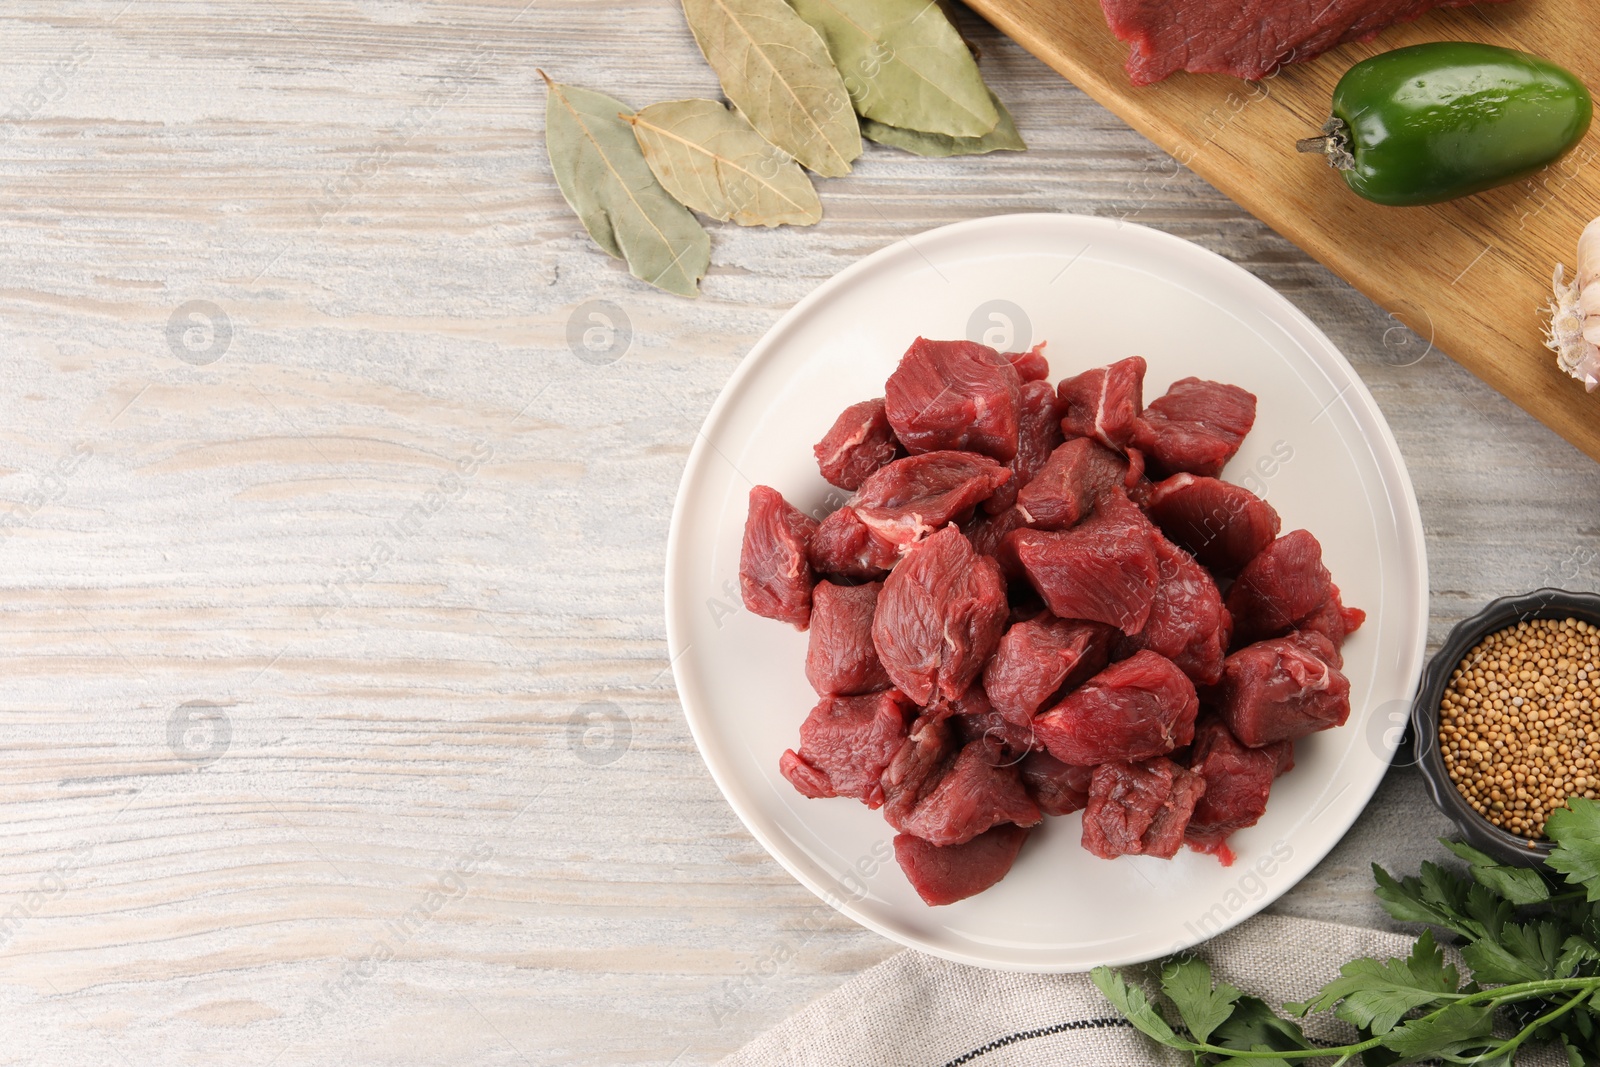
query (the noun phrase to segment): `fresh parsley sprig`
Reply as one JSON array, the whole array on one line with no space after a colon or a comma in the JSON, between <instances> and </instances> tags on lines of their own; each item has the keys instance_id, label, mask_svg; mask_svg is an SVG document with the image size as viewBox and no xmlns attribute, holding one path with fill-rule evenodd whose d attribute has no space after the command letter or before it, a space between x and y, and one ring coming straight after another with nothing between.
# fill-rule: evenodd
<instances>
[{"instance_id":1,"label":"fresh parsley sprig","mask_svg":"<svg viewBox=\"0 0 1600 1067\"><path fill-rule=\"evenodd\" d=\"M1359 1059L1367 1067L1392 1067L1427 1060L1491 1067L1510 1067L1518 1050L1531 1042L1559 1042L1573 1067L1600 1062L1600 803L1575 796L1548 818L1545 832L1556 845L1547 865L1563 877L1564 887L1539 870L1506 866L1467 844L1444 842L1468 866L1465 874L1424 862L1418 875L1397 879L1375 864L1376 895L1394 919L1436 927L1455 937L1472 978L1464 984L1456 966L1448 964L1432 930L1425 930L1406 959L1357 958L1341 967L1339 976L1306 1002L1282 1005L1289 1019L1228 983L1214 983L1208 966L1193 955L1165 960L1160 970L1160 991L1181 1022L1175 1027L1143 988L1107 967L1096 968L1091 979L1132 1025L1162 1045L1193 1054L1197 1064L1218 1067L1288 1067L1304 1063L1340 1067ZM1328 1011L1356 1028L1364 1040L1333 1048L1312 1043L1293 1019ZM1509 1037L1495 1037L1497 1021L1512 1031Z\"/></svg>"}]
</instances>

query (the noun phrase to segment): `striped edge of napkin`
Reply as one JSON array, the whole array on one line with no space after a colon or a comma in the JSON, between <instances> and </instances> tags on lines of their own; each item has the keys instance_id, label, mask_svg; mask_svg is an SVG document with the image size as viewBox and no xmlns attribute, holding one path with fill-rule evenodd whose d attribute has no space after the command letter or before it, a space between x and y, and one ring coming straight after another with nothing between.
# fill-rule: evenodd
<instances>
[{"instance_id":1,"label":"striped edge of napkin","mask_svg":"<svg viewBox=\"0 0 1600 1067\"><path fill-rule=\"evenodd\" d=\"M860 974L721 1061L721 1067L858 1067L877 1064L886 1067L1077 1067L1182 1067L1193 1062L1188 1056L1159 1047L1129 1026L1084 974L1041 975L997 971L958 964L907 950ZM1266 915L1248 921L1197 948L1217 976L1274 1005L1307 999L1337 975L1340 965L1360 956L1402 957L1410 953L1415 937L1312 920ZM1314 1040L1341 1043L1356 1039L1351 1028L1326 1014L1305 1020L1305 1033ZM1517 1067L1566 1067L1566 1057L1556 1049L1520 1053Z\"/></svg>"}]
</instances>

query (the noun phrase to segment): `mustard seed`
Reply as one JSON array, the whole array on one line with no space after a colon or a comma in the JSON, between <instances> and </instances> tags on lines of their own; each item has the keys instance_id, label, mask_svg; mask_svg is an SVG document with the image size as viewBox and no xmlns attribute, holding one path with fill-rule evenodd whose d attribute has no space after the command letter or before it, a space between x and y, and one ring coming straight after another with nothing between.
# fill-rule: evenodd
<instances>
[{"instance_id":1,"label":"mustard seed","mask_svg":"<svg viewBox=\"0 0 1600 1067\"><path fill-rule=\"evenodd\" d=\"M1593 708L1600 699L1600 628L1569 618L1561 620L1531 620L1491 634L1470 651L1452 674L1440 706L1440 742L1446 770L1464 799L1491 823L1531 839L1542 839L1548 812L1564 805L1569 795L1593 796L1600 779L1590 747L1600 745Z\"/></svg>"}]
</instances>

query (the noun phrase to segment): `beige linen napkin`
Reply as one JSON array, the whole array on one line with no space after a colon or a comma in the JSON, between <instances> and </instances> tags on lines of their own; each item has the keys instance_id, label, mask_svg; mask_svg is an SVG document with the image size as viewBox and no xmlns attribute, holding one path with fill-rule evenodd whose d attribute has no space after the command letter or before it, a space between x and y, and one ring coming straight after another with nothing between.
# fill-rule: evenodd
<instances>
[{"instance_id":1,"label":"beige linen napkin","mask_svg":"<svg viewBox=\"0 0 1600 1067\"><path fill-rule=\"evenodd\" d=\"M1187 1056L1159 1047L1128 1026L1084 974L1036 975L980 969L909 951L897 955L852 979L722 1061L722 1067L958 1067L1167 1067L1193 1063ZM1198 948L1217 976L1274 1005L1304 1000L1337 975L1340 965L1358 956L1399 957L1409 954L1414 937L1317 921L1260 915ZM1326 1015L1312 1017L1304 1027L1312 1039L1338 1043L1353 1039L1353 1030ZM1518 1067L1565 1067L1566 1057L1553 1049L1519 1056Z\"/></svg>"}]
</instances>

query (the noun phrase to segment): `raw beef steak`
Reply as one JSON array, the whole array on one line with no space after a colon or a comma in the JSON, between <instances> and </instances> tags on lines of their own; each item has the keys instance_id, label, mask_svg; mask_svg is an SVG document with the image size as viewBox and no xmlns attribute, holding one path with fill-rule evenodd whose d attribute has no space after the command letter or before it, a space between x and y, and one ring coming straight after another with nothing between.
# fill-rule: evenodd
<instances>
[{"instance_id":1,"label":"raw beef steak","mask_svg":"<svg viewBox=\"0 0 1600 1067\"><path fill-rule=\"evenodd\" d=\"M918 704L928 705L936 692L951 701L962 696L981 670L1003 633L1009 613L1004 580L994 560L976 554L959 528L949 526L912 547L884 584L873 625L873 639L880 658L891 679Z\"/></svg>"},{"instance_id":2,"label":"raw beef steak","mask_svg":"<svg viewBox=\"0 0 1600 1067\"><path fill-rule=\"evenodd\" d=\"M1034 714L1064 686L1075 686L1101 670L1107 663L1113 629L1103 624L1055 618L1047 615L1014 624L1005 632L983 675L983 690L998 713L1016 724L1031 724Z\"/></svg>"},{"instance_id":3,"label":"raw beef steak","mask_svg":"<svg viewBox=\"0 0 1600 1067\"><path fill-rule=\"evenodd\" d=\"M1147 465L1161 474L1186 473L1216 478L1235 453L1253 425L1256 412L1256 396L1238 387L1191 377L1176 381L1164 395L1151 402L1133 428L1132 444L1144 453Z\"/></svg>"},{"instance_id":4,"label":"raw beef steak","mask_svg":"<svg viewBox=\"0 0 1600 1067\"><path fill-rule=\"evenodd\" d=\"M882 584L875 582L849 587L821 580L812 591L812 612L805 669L808 680L819 695L860 695L890 688L892 684L877 655L870 633Z\"/></svg>"},{"instance_id":5,"label":"raw beef steak","mask_svg":"<svg viewBox=\"0 0 1600 1067\"><path fill-rule=\"evenodd\" d=\"M1286 740L1290 741L1345 723L1350 713L1350 683L1332 661L1338 655L1331 642L1318 633L1297 633L1292 636L1261 641L1229 656L1225 665L1220 713L1234 736L1247 747L1260 747Z\"/></svg>"},{"instance_id":6,"label":"raw beef steak","mask_svg":"<svg viewBox=\"0 0 1600 1067\"><path fill-rule=\"evenodd\" d=\"M1283 64L1306 61L1343 42L1369 39L1388 26L1413 20L1436 7L1464 7L1472 0L1245 0L1100 0L1112 33L1131 46L1126 68L1133 85L1151 85L1180 70L1199 73L1225 73L1255 81L1273 74Z\"/></svg>"},{"instance_id":7,"label":"raw beef steak","mask_svg":"<svg viewBox=\"0 0 1600 1067\"><path fill-rule=\"evenodd\" d=\"M1017 767L1005 764L997 748L981 740L967 743L942 770L935 785L923 795L907 816L893 824L895 829L941 846L962 844L1001 822L1027 826L1036 825L1043 817L1022 784ZM886 817L898 814L897 809L886 809Z\"/></svg>"},{"instance_id":8,"label":"raw beef steak","mask_svg":"<svg viewBox=\"0 0 1600 1067\"><path fill-rule=\"evenodd\" d=\"M1142 409L1142 385L1147 363L1142 357L1133 356L1105 367L1095 368L1061 382L1057 393L1063 408L1062 429L1069 436L1092 437L1111 449L1120 451L1128 445L1136 422Z\"/></svg>"},{"instance_id":9,"label":"raw beef steak","mask_svg":"<svg viewBox=\"0 0 1600 1067\"><path fill-rule=\"evenodd\" d=\"M893 841L896 860L923 901L932 906L947 905L982 892L999 882L1010 869L1029 833L1027 829L1011 824L1001 824L963 844L940 847L909 834L898 834Z\"/></svg>"},{"instance_id":10,"label":"raw beef steak","mask_svg":"<svg viewBox=\"0 0 1600 1067\"><path fill-rule=\"evenodd\" d=\"M797 629L806 630L811 612L811 590L814 579L807 557L809 541L819 525L787 503L775 489L758 485L751 490L740 558L740 587L745 608L758 615L793 624Z\"/></svg>"},{"instance_id":11,"label":"raw beef steak","mask_svg":"<svg viewBox=\"0 0 1600 1067\"><path fill-rule=\"evenodd\" d=\"M1027 526L1027 516L1017 507L1013 507L996 515L978 517L966 525L965 531L975 551L979 554L993 559L997 562L1006 578L1020 581L1025 575L1015 552L1008 549L1006 542L1009 534Z\"/></svg>"},{"instance_id":12,"label":"raw beef steak","mask_svg":"<svg viewBox=\"0 0 1600 1067\"><path fill-rule=\"evenodd\" d=\"M1126 659L1112 664L1034 720L1034 731L1050 753L1067 764L1094 765L1115 761L1138 761L1168 753L1191 742L1199 703L1193 683L1169 660L1151 651L1141 651Z\"/></svg>"},{"instance_id":13,"label":"raw beef steak","mask_svg":"<svg viewBox=\"0 0 1600 1067\"><path fill-rule=\"evenodd\" d=\"M1274 778L1293 766L1292 741L1281 741L1259 748L1249 748L1237 742L1222 719L1208 717L1198 724L1188 767L1206 781L1206 791L1196 806L1184 838L1192 849L1217 856L1226 867L1232 864L1234 857L1226 842L1232 832L1254 825L1265 811Z\"/></svg>"},{"instance_id":14,"label":"raw beef steak","mask_svg":"<svg viewBox=\"0 0 1600 1067\"><path fill-rule=\"evenodd\" d=\"M842 489L853 491L870 475L896 458L899 446L888 420L884 399L878 398L852 405L841 414L826 435L813 449L820 471L825 480Z\"/></svg>"},{"instance_id":15,"label":"raw beef steak","mask_svg":"<svg viewBox=\"0 0 1600 1067\"><path fill-rule=\"evenodd\" d=\"M1014 504L1019 490L1030 483L1061 441L1060 410L1054 386L1046 381L1025 381L1019 392L1019 432L1017 452L1008 465L1013 477L994 491L984 503L984 510L991 515L1003 512Z\"/></svg>"},{"instance_id":16,"label":"raw beef steak","mask_svg":"<svg viewBox=\"0 0 1600 1067\"><path fill-rule=\"evenodd\" d=\"M1197 685L1211 685L1220 680L1231 635L1232 622L1213 577L1186 552L1157 534L1153 541L1160 574L1147 621L1140 633L1121 639L1117 653L1122 656L1146 648L1172 660Z\"/></svg>"},{"instance_id":17,"label":"raw beef steak","mask_svg":"<svg viewBox=\"0 0 1600 1067\"><path fill-rule=\"evenodd\" d=\"M868 695L849 697L824 697L813 709L800 728L800 751L786 750L780 759L780 771L803 795L815 798L844 796L862 800L870 808L880 807L885 797L880 778L903 743L914 707L908 697L894 689Z\"/></svg>"},{"instance_id":18,"label":"raw beef steak","mask_svg":"<svg viewBox=\"0 0 1600 1067\"><path fill-rule=\"evenodd\" d=\"M1018 442L1018 404L1021 379L1008 360L993 349L972 341L932 341L919 337L914 341L885 385L887 417L899 440L911 454L953 449L981 452L1005 463L1016 454Z\"/></svg>"},{"instance_id":19,"label":"raw beef steak","mask_svg":"<svg viewBox=\"0 0 1600 1067\"><path fill-rule=\"evenodd\" d=\"M1219 575L1233 576L1275 540L1280 530L1280 518L1272 506L1241 486L1211 478L1182 473L1163 480L1151 489L1147 503L1148 514L1167 536Z\"/></svg>"},{"instance_id":20,"label":"raw beef steak","mask_svg":"<svg viewBox=\"0 0 1600 1067\"><path fill-rule=\"evenodd\" d=\"M880 579L898 561L898 550L876 537L849 506L843 506L828 515L817 528L810 541L808 559L813 570L820 573L855 579Z\"/></svg>"},{"instance_id":21,"label":"raw beef steak","mask_svg":"<svg viewBox=\"0 0 1600 1067\"><path fill-rule=\"evenodd\" d=\"M1168 859L1176 854L1195 806L1207 788L1204 779L1163 757L1143 763L1107 763L1095 768L1083 821L1082 845L1094 855L1108 859L1123 855L1144 855Z\"/></svg>"},{"instance_id":22,"label":"raw beef steak","mask_svg":"<svg viewBox=\"0 0 1600 1067\"><path fill-rule=\"evenodd\" d=\"M963 745L952 717L938 712L923 712L912 724L906 737L892 757L881 778L885 798L884 815L892 827L902 824L938 783L944 771Z\"/></svg>"},{"instance_id":23,"label":"raw beef steak","mask_svg":"<svg viewBox=\"0 0 1600 1067\"><path fill-rule=\"evenodd\" d=\"M1030 724L1019 724L1003 716L986 703L983 710L972 710L957 715L952 719L958 734L964 742L982 741L999 750L999 762L1008 765L1015 763L1028 753L1043 748ZM968 693L967 701L982 692L980 686L973 686Z\"/></svg>"},{"instance_id":24,"label":"raw beef steak","mask_svg":"<svg viewBox=\"0 0 1600 1067\"><path fill-rule=\"evenodd\" d=\"M1035 751L1025 757L1019 766L1022 779L1036 803L1044 814L1054 816L1070 814L1086 807L1094 768L1063 763L1045 751Z\"/></svg>"},{"instance_id":25,"label":"raw beef steak","mask_svg":"<svg viewBox=\"0 0 1600 1067\"><path fill-rule=\"evenodd\" d=\"M1089 438L1077 437L1060 445L1051 452L1047 460L1019 492L1017 500L1030 526L1037 529L1054 530L1069 528L1089 514L1098 498L1123 483L1129 467L1128 461Z\"/></svg>"},{"instance_id":26,"label":"raw beef steak","mask_svg":"<svg viewBox=\"0 0 1600 1067\"><path fill-rule=\"evenodd\" d=\"M1008 536L1000 551L1014 553L1029 580L1056 617L1105 622L1129 634L1138 633L1146 624L1160 573L1154 550L1155 531L1140 510L1119 492L1104 494L1090 518L1068 530L1056 532L1021 529Z\"/></svg>"},{"instance_id":27,"label":"raw beef steak","mask_svg":"<svg viewBox=\"0 0 1600 1067\"><path fill-rule=\"evenodd\" d=\"M1041 381L1049 377L1048 359L1042 354L1047 342L1041 341L1025 352L1005 353L1004 357L1016 371L1023 382Z\"/></svg>"},{"instance_id":28,"label":"raw beef steak","mask_svg":"<svg viewBox=\"0 0 1600 1067\"><path fill-rule=\"evenodd\" d=\"M1323 564L1320 543L1306 530L1297 530L1278 538L1245 566L1229 590L1226 604L1234 620L1235 641L1241 645L1285 633L1309 616L1331 598L1333 588L1329 572Z\"/></svg>"},{"instance_id":29,"label":"raw beef steak","mask_svg":"<svg viewBox=\"0 0 1600 1067\"><path fill-rule=\"evenodd\" d=\"M1010 470L989 457L974 452L936 451L895 460L870 476L847 504L884 551L898 558L906 548L970 510L1011 479Z\"/></svg>"},{"instance_id":30,"label":"raw beef steak","mask_svg":"<svg viewBox=\"0 0 1600 1067\"><path fill-rule=\"evenodd\" d=\"M1343 605L1339 589L1335 584L1331 589L1331 595L1322 605L1299 623L1298 627L1301 631L1318 633L1329 640L1337 650L1341 648L1347 636L1359 628L1365 621L1366 613L1360 609L1350 608ZM1343 667L1342 657L1337 654L1331 661L1335 667Z\"/></svg>"}]
</instances>

